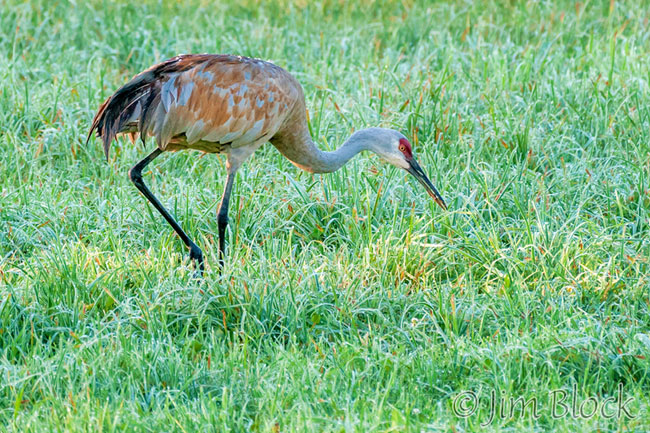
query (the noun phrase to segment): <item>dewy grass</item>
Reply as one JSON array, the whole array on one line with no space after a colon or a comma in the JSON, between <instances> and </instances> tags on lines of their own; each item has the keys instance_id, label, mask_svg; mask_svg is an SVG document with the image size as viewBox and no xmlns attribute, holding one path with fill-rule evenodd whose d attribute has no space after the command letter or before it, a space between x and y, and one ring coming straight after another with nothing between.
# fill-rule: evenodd
<instances>
[{"instance_id":1,"label":"dewy grass","mask_svg":"<svg viewBox=\"0 0 650 433\"><path fill-rule=\"evenodd\" d=\"M0 430L13 432L88 431L358 431L648 431L650 379L650 144L650 5L646 2L333 2L137 2L10 2L0 10L0 277ZM184 246L126 178L127 169L144 156L142 146L121 138L107 164L98 141L83 145L91 116L101 101L134 74L162 59L186 52L233 53L270 59L295 74L305 87L312 134L323 149L335 149L352 130L374 125L400 128L410 137L419 160L450 206L444 213L405 174L364 153L333 175L312 175L295 168L271 146L262 147L239 172L230 209L228 257L224 274L217 274L216 209L225 179L224 158L192 152L164 155L145 172L150 186L205 251L208 267L203 285L194 281Z\"/></svg>"}]
</instances>

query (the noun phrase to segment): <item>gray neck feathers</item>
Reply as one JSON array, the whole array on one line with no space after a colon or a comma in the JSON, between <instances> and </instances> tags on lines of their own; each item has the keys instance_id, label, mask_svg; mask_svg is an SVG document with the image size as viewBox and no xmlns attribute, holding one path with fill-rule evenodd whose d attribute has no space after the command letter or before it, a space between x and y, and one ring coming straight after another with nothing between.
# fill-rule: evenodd
<instances>
[{"instance_id":1,"label":"gray neck feathers","mask_svg":"<svg viewBox=\"0 0 650 433\"><path fill-rule=\"evenodd\" d=\"M347 140L337 149L333 151L322 151L316 147L317 152L313 156L311 170L315 173L326 173L336 171L349 161L352 158L360 152L368 149L367 143L357 135L353 135Z\"/></svg>"},{"instance_id":2,"label":"gray neck feathers","mask_svg":"<svg viewBox=\"0 0 650 433\"><path fill-rule=\"evenodd\" d=\"M304 170L315 173L326 173L336 171L359 152L369 149L369 141L365 135L357 133L353 134L344 144L334 151L329 152L320 150L314 143L309 133L305 127L305 130L291 136L272 141L276 148L294 164Z\"/></svg>"}]
</instances>

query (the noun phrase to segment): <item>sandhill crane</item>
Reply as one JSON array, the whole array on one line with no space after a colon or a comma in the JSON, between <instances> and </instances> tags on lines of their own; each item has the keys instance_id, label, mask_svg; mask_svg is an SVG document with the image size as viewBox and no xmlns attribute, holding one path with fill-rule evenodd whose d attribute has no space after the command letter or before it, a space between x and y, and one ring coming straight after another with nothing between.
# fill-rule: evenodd
<instances>
[{"instance_id":1,"label":"sandhill crane","mask_svg":"<svg viewBox=\"0 0 650 433\"><path fill-rule=\"evenodd\" d=\"M256 59L230 55L191 54L177 56L159 63L140 73L119 89L100 106L88 134L87 143L95 130L102 141L107 160L111 143L118 133L129 133L134 142L138 133L144 145L146 136L155 136L157 148L129 170L129 177L139 190L165 218L189 249L190 259L203 271L203 253L146 186L142 177L142 170L163 152L193 149L209 153L223 153L227 155L227 179L217 216L219 239L219 270L223 267L225 252L225 232L228 221L228 206L235 174L245 160L266 142L270 142L297 167L313 173L325 173L337 170L355 155L364 150L372 151L390 163L409 172L421 183L437 204L446 209L444 200L425 174L413 156L411 146L406 137L396 130L380 128L370 128L357 131L334 152L322 151L315 146L308 130L305 101L301 85L290 73L271 63Z\"/></svg>"}]
</instances>

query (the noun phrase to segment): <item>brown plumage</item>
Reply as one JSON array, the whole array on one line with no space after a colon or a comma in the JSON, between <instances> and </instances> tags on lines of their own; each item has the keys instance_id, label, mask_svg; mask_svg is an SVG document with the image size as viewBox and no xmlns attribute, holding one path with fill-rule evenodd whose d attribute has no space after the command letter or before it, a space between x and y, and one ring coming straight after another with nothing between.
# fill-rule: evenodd
<instances>
[{"instance_id":1,"label":"brown plumage","mask_svg":"<svg viewBox=\"0 0 650 433\"><path fill-rule=\"evenodd\" d=\"M302 91L298 82L284 70L270 63L255 59L225 55L203 55L180 55L153 66L137 75L101 105L93 121L89 135L94 131L102 138L107 158L112 140L120 133L131 133L155 137L159 148L164 151L175 151L189 148L211 153L221 153L225 146L237 147L261 140L267 140L279 131L290 112L302 97Z\"/></svg>"},{"instance_id":2,"label":"brown plumage","mask_svg":"<svg viewBox=\"0 0 650 433\"><path fill-rule=\"evenodd\" d=\"M297 167L313 172L328 172L336 170L360 151L371 150L393 164L410 172L421 182L437 203L444 207L444 202L413 157L410 143L400 132L388 129L372 128L358 131L335 152L323 152L315 146L309 134L303 90L297 80L285 70L267 61L231 55L190 54L178 56L162 62L140 73L119 89L100 106L89 131L88 141L94 131L102 140L105 154L108 159L111 143L119 133L127 133L134 139L139 135L144 143L147 136L154 136L158 147L129 171L129 176L136 186L166 219L190 249L190 257L198 261L199 269L204 269L202 252L149 190L142 179L142 169L163 152L190 149L211 153L226 153L228 176L218 213L220 264L223 264L228 204L235 174L245 159L268 140Z\"/></svg>"}]
</instances>

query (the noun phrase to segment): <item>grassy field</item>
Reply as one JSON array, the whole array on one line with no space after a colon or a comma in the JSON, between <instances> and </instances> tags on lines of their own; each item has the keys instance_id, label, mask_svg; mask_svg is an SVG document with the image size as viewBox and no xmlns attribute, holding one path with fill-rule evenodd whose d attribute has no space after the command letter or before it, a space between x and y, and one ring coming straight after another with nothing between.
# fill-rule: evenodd
<instances>
[{"instance_id":1,"label":"grassy field","mask_svg":"<svg viewBox=\"0 0 650 433\"><path fill-rule=\"evenodd\" d=\"M208 1L126 3L4 0L0 6L0 300L0 432L383 431L650 431L650 3L633 1L530 2L394 2L284 1L211 5ZM192 152L165 155L152 163L145 179L207 254L205 283L194 281L185 246L127 179L127 169L146 154L142 146L120 138L107 164L98 141L84 142L91 118L101 101L137 72L167 57L186 52L237 53L271 60L295 74L306 90L312 134L323 149L335 149L353 130L369 126L395 127L412 139L417 157L450 206L442 212L408 175L365 153L334 174L313 176L294 167L269 144L260 149L239 172L231 205L227 265L223 275L217 274L216 211L225 178L224 158ZM536 400L537 414L498 403L491 418L490 394L502 399ZM620 395L621 400L590 416L593 405ZM568 414L553 398L565 395ZM616 412L625 399L631 416ZM583 416L571 412L573 395Z\"/></svg>"}]
</instances>

